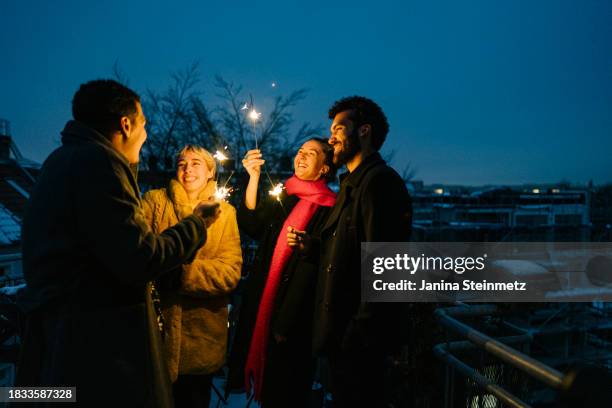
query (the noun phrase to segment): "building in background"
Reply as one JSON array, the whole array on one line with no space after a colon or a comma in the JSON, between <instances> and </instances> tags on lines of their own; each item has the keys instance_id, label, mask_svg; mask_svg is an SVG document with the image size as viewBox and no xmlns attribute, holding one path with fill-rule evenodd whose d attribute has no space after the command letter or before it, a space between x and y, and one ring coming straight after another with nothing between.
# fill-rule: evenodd
<instances>
[{"instance_id":1,"label":"building in background","mask_svg":"<svg viewBox=\"0 0 612 408\"><path fill-rule=\"evenodd\" d=\"M535 241L543 242L566 241L580 242L591 240L592 230L590 211L590 200L591 194L589 189L564 189L558 186L493 187L479 190L469 187L436 185L427 187L413 184L414 227L416 240L456 242L491 242L514 241L518 242Z\"/></svg>"},{"instance_id":2,"label":"building in background","mask_svg":"<svg viewBox=\"0 0 612 408\"><path fill-rule=\"evenodd\" d=\"M33 187L40 168L38 164L23 157L17 147L12 140L10 132L10 123L6 120L0 119L0 386L8 386L13 384L16 360L18 355L19 343L17 335L21 321L19 312L14 302L14 298L18 290L25 286L23 277L21 249L20 245L21 235L21 227L25 206Z\"/></svg>"}]
</instances>

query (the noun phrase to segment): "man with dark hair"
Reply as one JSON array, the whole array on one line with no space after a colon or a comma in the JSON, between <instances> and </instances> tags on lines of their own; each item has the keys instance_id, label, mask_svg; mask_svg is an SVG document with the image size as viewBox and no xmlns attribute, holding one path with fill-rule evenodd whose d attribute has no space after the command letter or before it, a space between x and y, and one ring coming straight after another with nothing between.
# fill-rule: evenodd
<instances>
[{"instance_id":1,"label":"man with dark hair","mask_svg":"<svg viewBox=\"0 0 612 408\"><path fill-rule=\"evenodd\" d=\"M113 80L95 80L81 85L79 89L74 95L72 103L72 113L75 120L82 122L106 135L120 130L120 117L127 117L133 120L138 116L138 106L141 102L139 96L132 90Z\"/></svg>"},{"instance_id":2,"label":"man with dark hair","mask_svg":"<svg viewBox=\"0 0 612 408\"><path fill-rule=\"evenodd\" d=\"M151 299L149 282L191 261L206 239L206 229L218 216L218 204L200 203L192 215L157 236L151 232L146 222L136 179L136 169L140 150L146 138L145 120L138 94L113 80L97 80L82 84L73 99L73 120L68 122L62 133L62 145L51 154L44 163L36 186L30 198L24 219L22 235L24 274L28 287L19 301L28 317L16 382L19 386L76 386L76 399L79 406L96 406L167 407L172 405L169 382L161 353L159 330Z\"/></svg>"},{"instance_id":3,"label":"man with dark hair","mask_svg":"<svg viewBox=\"0 0 612 408\"><path fill-rule=\"evenodd\" d=\"M386 164L378 152L385 140L389 127L386 117L381 108L370 99L355 95L337 101L329 111L329 118L333 120L329 142L334 147L334 163L338 166L346 165L348 172L342 175L338 198L321 233L319 245L321 271L319 275L314 324L314 352L328 356L334 407L383 407L385 362L387 355L398 346L399 334L394 329L398 325L393 305L362 302L360 298L361 289L360 266L361 242L404 242L410 240L412 211L411 200L404 182L397 172Z\"/></svg>"}]
</instances>

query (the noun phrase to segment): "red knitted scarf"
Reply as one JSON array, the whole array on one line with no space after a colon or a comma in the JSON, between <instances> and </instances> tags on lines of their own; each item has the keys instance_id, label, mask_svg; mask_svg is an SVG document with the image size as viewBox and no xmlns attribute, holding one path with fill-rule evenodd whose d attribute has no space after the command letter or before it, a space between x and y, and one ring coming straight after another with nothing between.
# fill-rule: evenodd
<instances>
[{"instance_id":1,"label":"red knitted scarf","mask_svg":"<svg viewBox=\"0 0 612 408\"><path fill-rule=\"evenodd\" d=\"M259 307L254 332L252 338L245 368L245 383L248 396L251 391L251 378L253 383L254 400L261 401L264 371L268 344L270 335L270 323L276 296L282 273L292 253L292 248L288 246L286 236L288 227L291 226L298 230L305 230L309 222L319 206L330 207L334 205L336 197L335 193L331 191L323 180L311 181L301 180L293 175L285 184L287 195L297 195L300 199L286 219L278 236L270 266L269 272Z\"/></svg>"}]
</instances>

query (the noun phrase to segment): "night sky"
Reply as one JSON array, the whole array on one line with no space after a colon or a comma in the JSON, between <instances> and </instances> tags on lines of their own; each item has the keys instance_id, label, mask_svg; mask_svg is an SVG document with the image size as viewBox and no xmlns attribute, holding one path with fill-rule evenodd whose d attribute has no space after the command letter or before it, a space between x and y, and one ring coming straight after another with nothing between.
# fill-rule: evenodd
<instances>
[{"instance_id":1,"label":"night sky","mask_svg":"<svg viewBox=\"0 0 612 408\"><path fill-rule=\"evenodd\" d=\"M10 119L14 139L25 156L41 162L59 143L59 132L70 117L70 99L81 82L111 75L116 60L135 91L164 90L169 84L171 74L199 60L205 100L214 101L212 84L215 73L240 84L264 106L275 96L303 87L311 91L294 113L297 120L329 125L326 112L335 99L359 93L378 101L389 117L391 132L383 150L398 149L393 165L400 170L409 162L417 168L416 178L428 183L479 184L508 184L558 182L612 182L612 2L604 0L410 1L331 2L203 1L107 1L101 2L65 1L1 1L0 6L0 118Z\"/></svg>"}]
</instances>

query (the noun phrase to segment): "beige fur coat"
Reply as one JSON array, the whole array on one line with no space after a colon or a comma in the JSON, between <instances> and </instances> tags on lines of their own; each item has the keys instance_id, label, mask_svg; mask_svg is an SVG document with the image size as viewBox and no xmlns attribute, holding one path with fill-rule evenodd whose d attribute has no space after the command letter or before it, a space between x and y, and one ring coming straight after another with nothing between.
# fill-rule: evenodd
<instances>
[{"instance_id":1,"label":"beige fur coat","mask_svg":"<svg viewBox=\"0 0 612 408\"><path fill-rule=\"evenodd\" d=\"M193 263L183 266L180 290L172 293L161 294L162 311L165 321L165 333L164 349L172 381L180 374L212 374L224 365L227 345L228 315L227 309L228 295L237 285L241 275L242 257L235 209L229 203L221 202L221 215L208 229L206 243L197 253ZM143 201L147 218L154 231L159 233L194 212L185 191L178 181L172 179L167 189L151 190L144 194ZM210 181L198 198L205 201L214 193L216 182Z\"/></svg>"}]
</instances>

